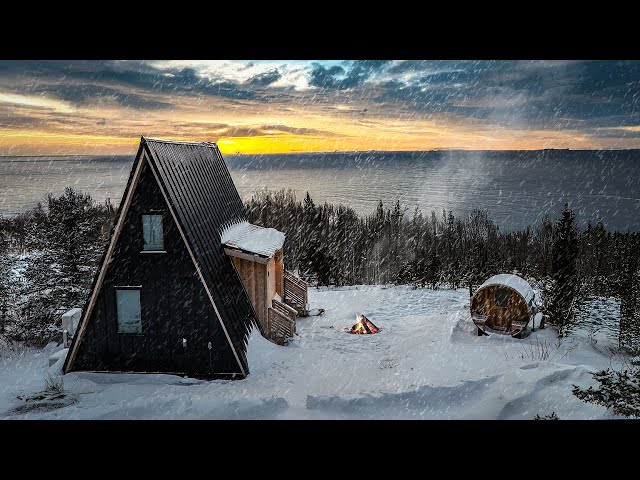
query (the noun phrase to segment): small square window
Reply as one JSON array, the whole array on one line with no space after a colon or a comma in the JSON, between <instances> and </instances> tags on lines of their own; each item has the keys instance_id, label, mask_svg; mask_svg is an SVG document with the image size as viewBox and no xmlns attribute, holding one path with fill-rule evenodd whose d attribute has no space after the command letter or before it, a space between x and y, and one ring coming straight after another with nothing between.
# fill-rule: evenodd
<instances>
[{"instance_id":1,"label":"small square window","mask_svg":"<svg viewBox=\"0 0 640 480\"><path fill-rule=\"evenodd\" d=\"M116 289L116 305L118 329L118 333L137 334L142 334L141 314L140 289Z\"/></svg>"},{"instance_id":2,"label":"small square window","mask_svg":"<svg viewBox=\"0 0 640 480\"><path fill-rule=\"evenodd\" d=\"M143 215L142 217L144 245L143 246L144 251L164 251L164 249L162 215Z\"/></svg>"},{"instance_id":3,"label":"small square window","mask_svg":"<svg viewBox=\"0 0 640 480\"><path fill-rule=\"evenodd\" d=\"M495 292L495 306L505 308L509 306L510 290L502 288L498 288Z\"/></svg>"}]
</instances>

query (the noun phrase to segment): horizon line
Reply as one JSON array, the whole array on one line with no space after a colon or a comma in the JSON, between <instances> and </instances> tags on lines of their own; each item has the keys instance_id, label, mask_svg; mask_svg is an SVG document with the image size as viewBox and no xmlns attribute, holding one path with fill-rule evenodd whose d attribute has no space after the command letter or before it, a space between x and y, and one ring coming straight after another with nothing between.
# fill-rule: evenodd
<instances>
[{"instance_id":1,"label":"horizon line","mask_svg":"<svg viewBox=\"0 0 640 480\"><path fill-rule=\"evenodd\" d=\"M346 150L324 151L318 151L298 150L283 152L245 153L240 151L233 153L223 153L223 155L244 155L251 156L264 155L269 156L295 154L342 154L365 153L389 153L408 152L412 153L421 152L530 152L553 151L584 151L591 152L614 151L627 151L640 150L640 148L588 148L582 149L549 147L551 148L523 149L474 149L452 148L440 148L421 150L381 150L377 149L365 150ZM128 154L84 154L80 153L66 154L22 154L18 155L4 154L0 154L0 158L14 157L69 157L80 156L84 157L125 156L131 155L135 156L135 152ZM218 142L206 142L217 144Z\"/></svg>"}]
</instances>

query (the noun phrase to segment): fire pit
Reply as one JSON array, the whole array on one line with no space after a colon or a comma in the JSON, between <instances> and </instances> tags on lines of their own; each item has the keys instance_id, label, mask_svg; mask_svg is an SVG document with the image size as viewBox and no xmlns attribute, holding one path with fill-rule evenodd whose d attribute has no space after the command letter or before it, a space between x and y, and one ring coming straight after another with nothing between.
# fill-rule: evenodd
<instances>
[{"instance_id":1,"label":"fire pit","mask_svg":"<svg viewBox=\"0 0 640 480\"><path fill-rule=\"evenodd\" d=\"M352 327L350 331L351 334L373 334L377 333L381 330L373 324L367 317L361 314L357 314L356 319L356 323Z\"/></svg>"}]
</instances>

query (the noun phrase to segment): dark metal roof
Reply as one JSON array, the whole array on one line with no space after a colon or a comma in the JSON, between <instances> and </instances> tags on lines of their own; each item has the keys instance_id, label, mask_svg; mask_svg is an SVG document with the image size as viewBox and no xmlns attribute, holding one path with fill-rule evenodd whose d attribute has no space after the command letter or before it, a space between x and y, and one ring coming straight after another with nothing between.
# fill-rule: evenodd
<instances>
[{"instance_id":1,"label":"dark metal roof","mask_svg":"<svg viewBox=\"0 0 640 480\"><path fill-rule=\"evenodd\" d=\"M216 144L205 142L182 142L158 140L142 137L142 142L147 152L150 163L155 170L193 253L225 326L247 373L246 346L252 325L260 328L249 298L237 273L221 242L220 233L226 225L247 219L244 207L226 165Z\"/></svg>"}]
</instances>

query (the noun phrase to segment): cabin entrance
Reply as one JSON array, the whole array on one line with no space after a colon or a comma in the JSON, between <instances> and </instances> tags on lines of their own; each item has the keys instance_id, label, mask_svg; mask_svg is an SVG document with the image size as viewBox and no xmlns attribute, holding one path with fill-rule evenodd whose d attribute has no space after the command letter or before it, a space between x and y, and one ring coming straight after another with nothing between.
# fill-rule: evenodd
<instances>
[{"instance_id":1,"label":"cabin entrance","mask_svg":"<svg viewBox=\"0 0 640 480\"><path fill-rule=\"evenodd\" d=\"M497 330L505 330L509 329L511 292L505 288L495 288L493 291L494 298L493 307L489 312L489 319L488 326Z\"/></svg>"},{"instance_id":2,"label":"cabin entrance","mask_svg":"<svg viewBox=\"0 0 640 480\"><path fill-rule=\"evenodd\" d=\"M511 289L494 286L483 289L472 300L472 314L475 321L492 329L500 331L510 331L512 320L515 314L513 310L515 305Z\"/></svg>"}]
</instances>

